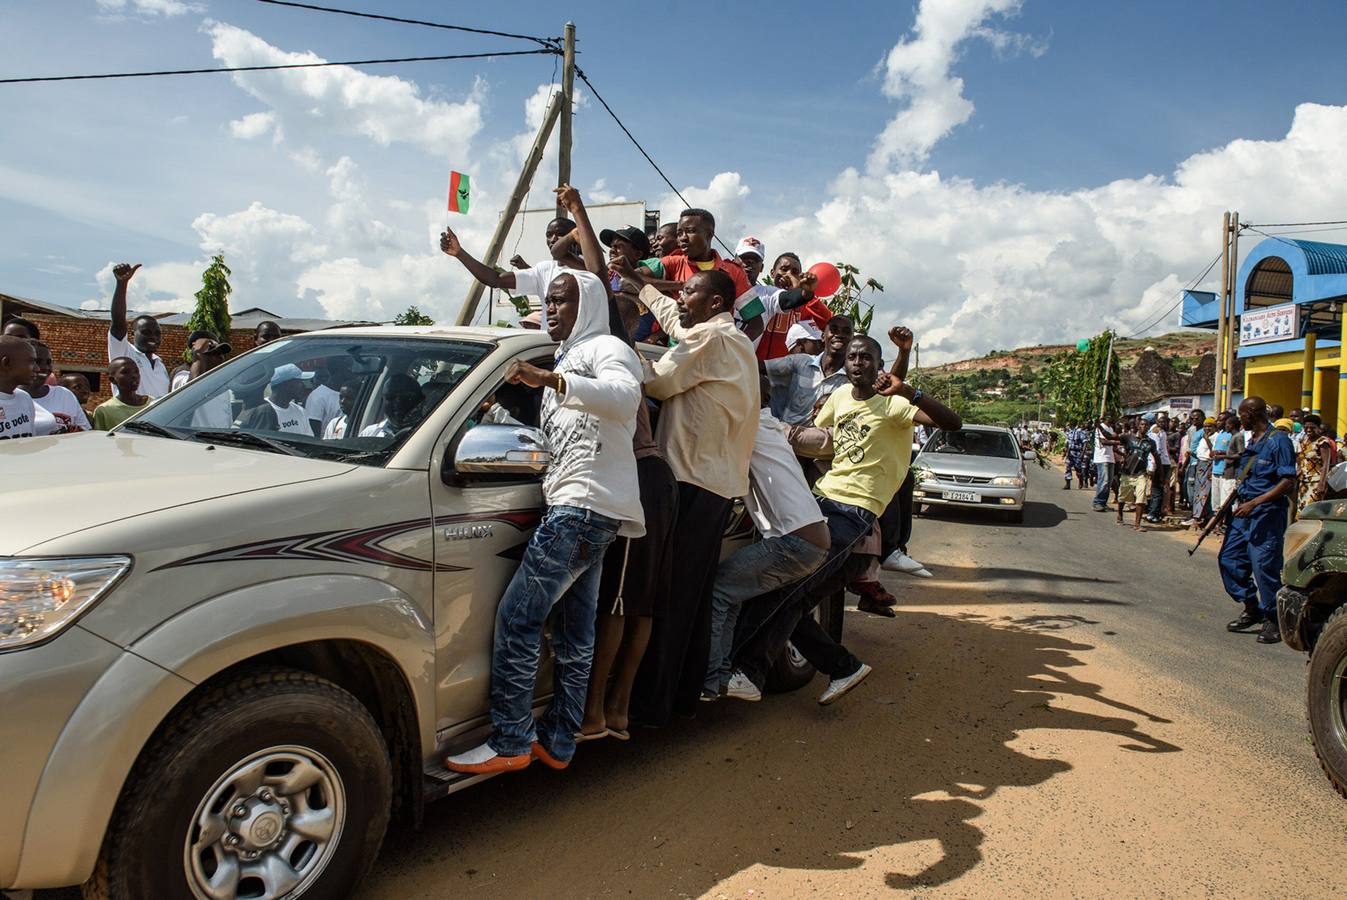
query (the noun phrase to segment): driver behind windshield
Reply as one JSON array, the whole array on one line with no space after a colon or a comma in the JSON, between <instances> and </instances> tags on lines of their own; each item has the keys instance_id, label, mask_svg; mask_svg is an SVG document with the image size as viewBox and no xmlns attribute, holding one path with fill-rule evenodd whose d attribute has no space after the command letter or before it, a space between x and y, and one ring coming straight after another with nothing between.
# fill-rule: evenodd
<instances>
[{"instance_id":1,"label":"driver behind windshield","mask_svg":"<svg viewBox=\"0 0 1347 900\"><path fill-rule=\"evenodd\" d=\"M384 405L385 419L361 430L360 437L393 437L399 432L415 425L419 420L418 414L424 395L420 384L411 376L404 374L394 374L388 379L384 392Z\"/></svg>"}]
</instances>

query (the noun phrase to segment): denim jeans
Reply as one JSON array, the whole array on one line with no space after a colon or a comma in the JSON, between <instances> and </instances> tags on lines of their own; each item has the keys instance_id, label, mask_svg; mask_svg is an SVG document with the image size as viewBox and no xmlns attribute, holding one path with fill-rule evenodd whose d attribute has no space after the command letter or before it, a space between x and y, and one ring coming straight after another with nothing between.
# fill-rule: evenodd
<instances>
[{"instance_id":1,"label":"denim jeans","mask_svg":"<svg viewBox=\"0 0 1347 900\"><path fill-rule=\"evenodd\" d=\"M728 682L731 672L733 638L740 610L744 602L774 589L795 583L812 574L824 561L829 551L797 535L789 534L779 537L766 539L740 549L719 564L712 594L711 648L704 688L707 692L718 693L722 685Z\"/></svg>"},{"instance_id":2,"label":"denim jeans","mask_svg":"<svg viewBox=\"0 0 1347 900\"><path fill-rule=\"evenodd\" d=\"M1097 487L1093 502L1094 506L1107 506L1110 493L1114 467L1113 463L1105 462L1095 463L1097 474Z\"/></svg>"},{"instance_id":3,"label":"denim jeans","mask_svg":"<svg viewBox=\"0 0 1347 900\"><path fill-rule=\"evenodd\" d=\"M758 599L745 610L745 619L739 629L738 668L761 688L775 660L790 641L814 667L831 678L848 676L860 668L860 662L825 632L810 614L823 599L844 586L857 572L848 570L847 565L853 546L870 532L877 518L872 511L819 497L819 507L828 520L831 545L824 563L801 583Z\"/></svg>"},{"instance_id":4,"label":"denim jeans","mask_svg":"<svg viewBox=\"0 0 1347 900\"><path fill-rule=\"evenodd\" d=\"M491 691L492 733L488 743L499 756L516 756L529 753L534 736L556 759L569 761L575 750L574 733L580 728L594 649L597 596L604 553L618 532L619 522L579 507L557 506L549 508L530 539L521 562L498 607L492 660ZM560 604L554 627L555 685L551 704L535 729L532 706L544 624L552 608Z\"/></svg>"}]
</instances>

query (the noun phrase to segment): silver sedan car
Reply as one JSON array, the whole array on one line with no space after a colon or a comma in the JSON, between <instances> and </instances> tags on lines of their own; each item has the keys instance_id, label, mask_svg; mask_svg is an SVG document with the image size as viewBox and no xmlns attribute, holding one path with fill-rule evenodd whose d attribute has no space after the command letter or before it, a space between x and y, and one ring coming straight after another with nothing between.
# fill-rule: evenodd
<instances>
[{"instance_id":1,"label":"silver sedan car","mask_svg":"<svg viewBox=\"0 0 1347 900\"><path fill-rule=\"evenodd\" d=\"M914 502L919 505L973 507L999 511L1012 522L1022 522L1026 493L1025 461L1034 459L1034 451L1021 449L1010 430L1000 427L967 425L956 431L939 430L932 434L913 461L916 482L913 494Z\"/></svg>"}]
</instances>

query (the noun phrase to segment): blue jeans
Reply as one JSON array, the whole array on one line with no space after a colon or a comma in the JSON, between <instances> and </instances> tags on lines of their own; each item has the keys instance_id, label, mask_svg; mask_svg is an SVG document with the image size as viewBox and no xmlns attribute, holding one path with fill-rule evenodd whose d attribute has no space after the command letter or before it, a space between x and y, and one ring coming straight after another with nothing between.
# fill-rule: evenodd
<instances>
[{"instance_id":1,"label":"blue jeans","mask_svg":"<svg viewBox=\"0 0 1347 900\"><path fill-rule=\"evenodd\" d=\"M604 552L617 535L619 522L576 506L551 506L530 538L523 559L497 609L491 680L491 715L493 730L488 745L502 757L529 754L534 736L557 760L569 760L575 752L574 734L582 721L594 646L597 597ZM554 630L555 684L552 702L535 729L532 707L544 623L552 609L559 604Z\"/></svg>"},{"instance_id":2,"label":"blue jeans","mask_svg":"<svg viewBox=\"0 0 1347 900\"><path fill-rule=\"evenodd\" d=\"M1231 518L1218 558L1218 564L1225 589L1231 598L1248 608L1259 607L1265 616L1276 620L1276 595L1281 586L1281 572L1283 564L1283 541L1288 522L1288 512L1286 498L1279 499L1258 505L1249 516Z\"/></svg>"},{"instance_id":3,"label":"blue jeans","mask_svg":"<svg viewBox=\"0 0 1347 900\"><path fill-rule=\"evenodd\" d=\"M704 691L718 693L722 685L728 682L731 672L733 639L740 609L744 602L774 589L800 581L814 572L827 557L828 550L796 535L790 534L766 539L742 548L720 563L712 593L711 646Z\"/></svg>"},{"instance_id":4,"label":"blue jeans","mask_svg":"<svg viewBox=\"0 0 1347 900\"><path fill-rule=\"evenodd\" d=\"M1097 475L1097 487L1093 502L1094 506L1107 506L1112 483L1114 464L1107 462L1095 463Z\"/></svg>"}]
</instances>

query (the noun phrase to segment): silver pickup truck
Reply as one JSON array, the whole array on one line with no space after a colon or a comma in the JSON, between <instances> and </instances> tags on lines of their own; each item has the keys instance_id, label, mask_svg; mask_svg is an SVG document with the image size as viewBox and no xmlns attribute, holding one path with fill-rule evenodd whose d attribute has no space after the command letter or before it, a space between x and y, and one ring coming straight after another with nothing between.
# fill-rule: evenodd
<instances>
[{"instance_id":1,"label":"silver pickup truck","mask_svg":"<svg viewBox=\"0 0 1347 900\"><path fill-rule=\"evenodd\" d=\"M113 431L1 442L6 513L0 520L0 762L7 784L0 796L0 889L83 885L89 898L344 896L371 866L392 816L418 822L422 805L482 779L444 770L443 755L480 742L487 730L489 662L496 605L541 514L540 479L549 459L537 430L538 394L502 381L514 357L549 366L555 346L540 332L491 328L368 328L306 334L256 348L160 400ZM344 425L324 439L291 425L293 408L267 386L285 365L324 373L343 389ZM773 680L779 689L799 687L814 674L795 653L786 653ZM552 682L546 652L536 701L541 709ZM753 538L742 515L726 535L731 544Z\"/></svg>"}]
</instances>

